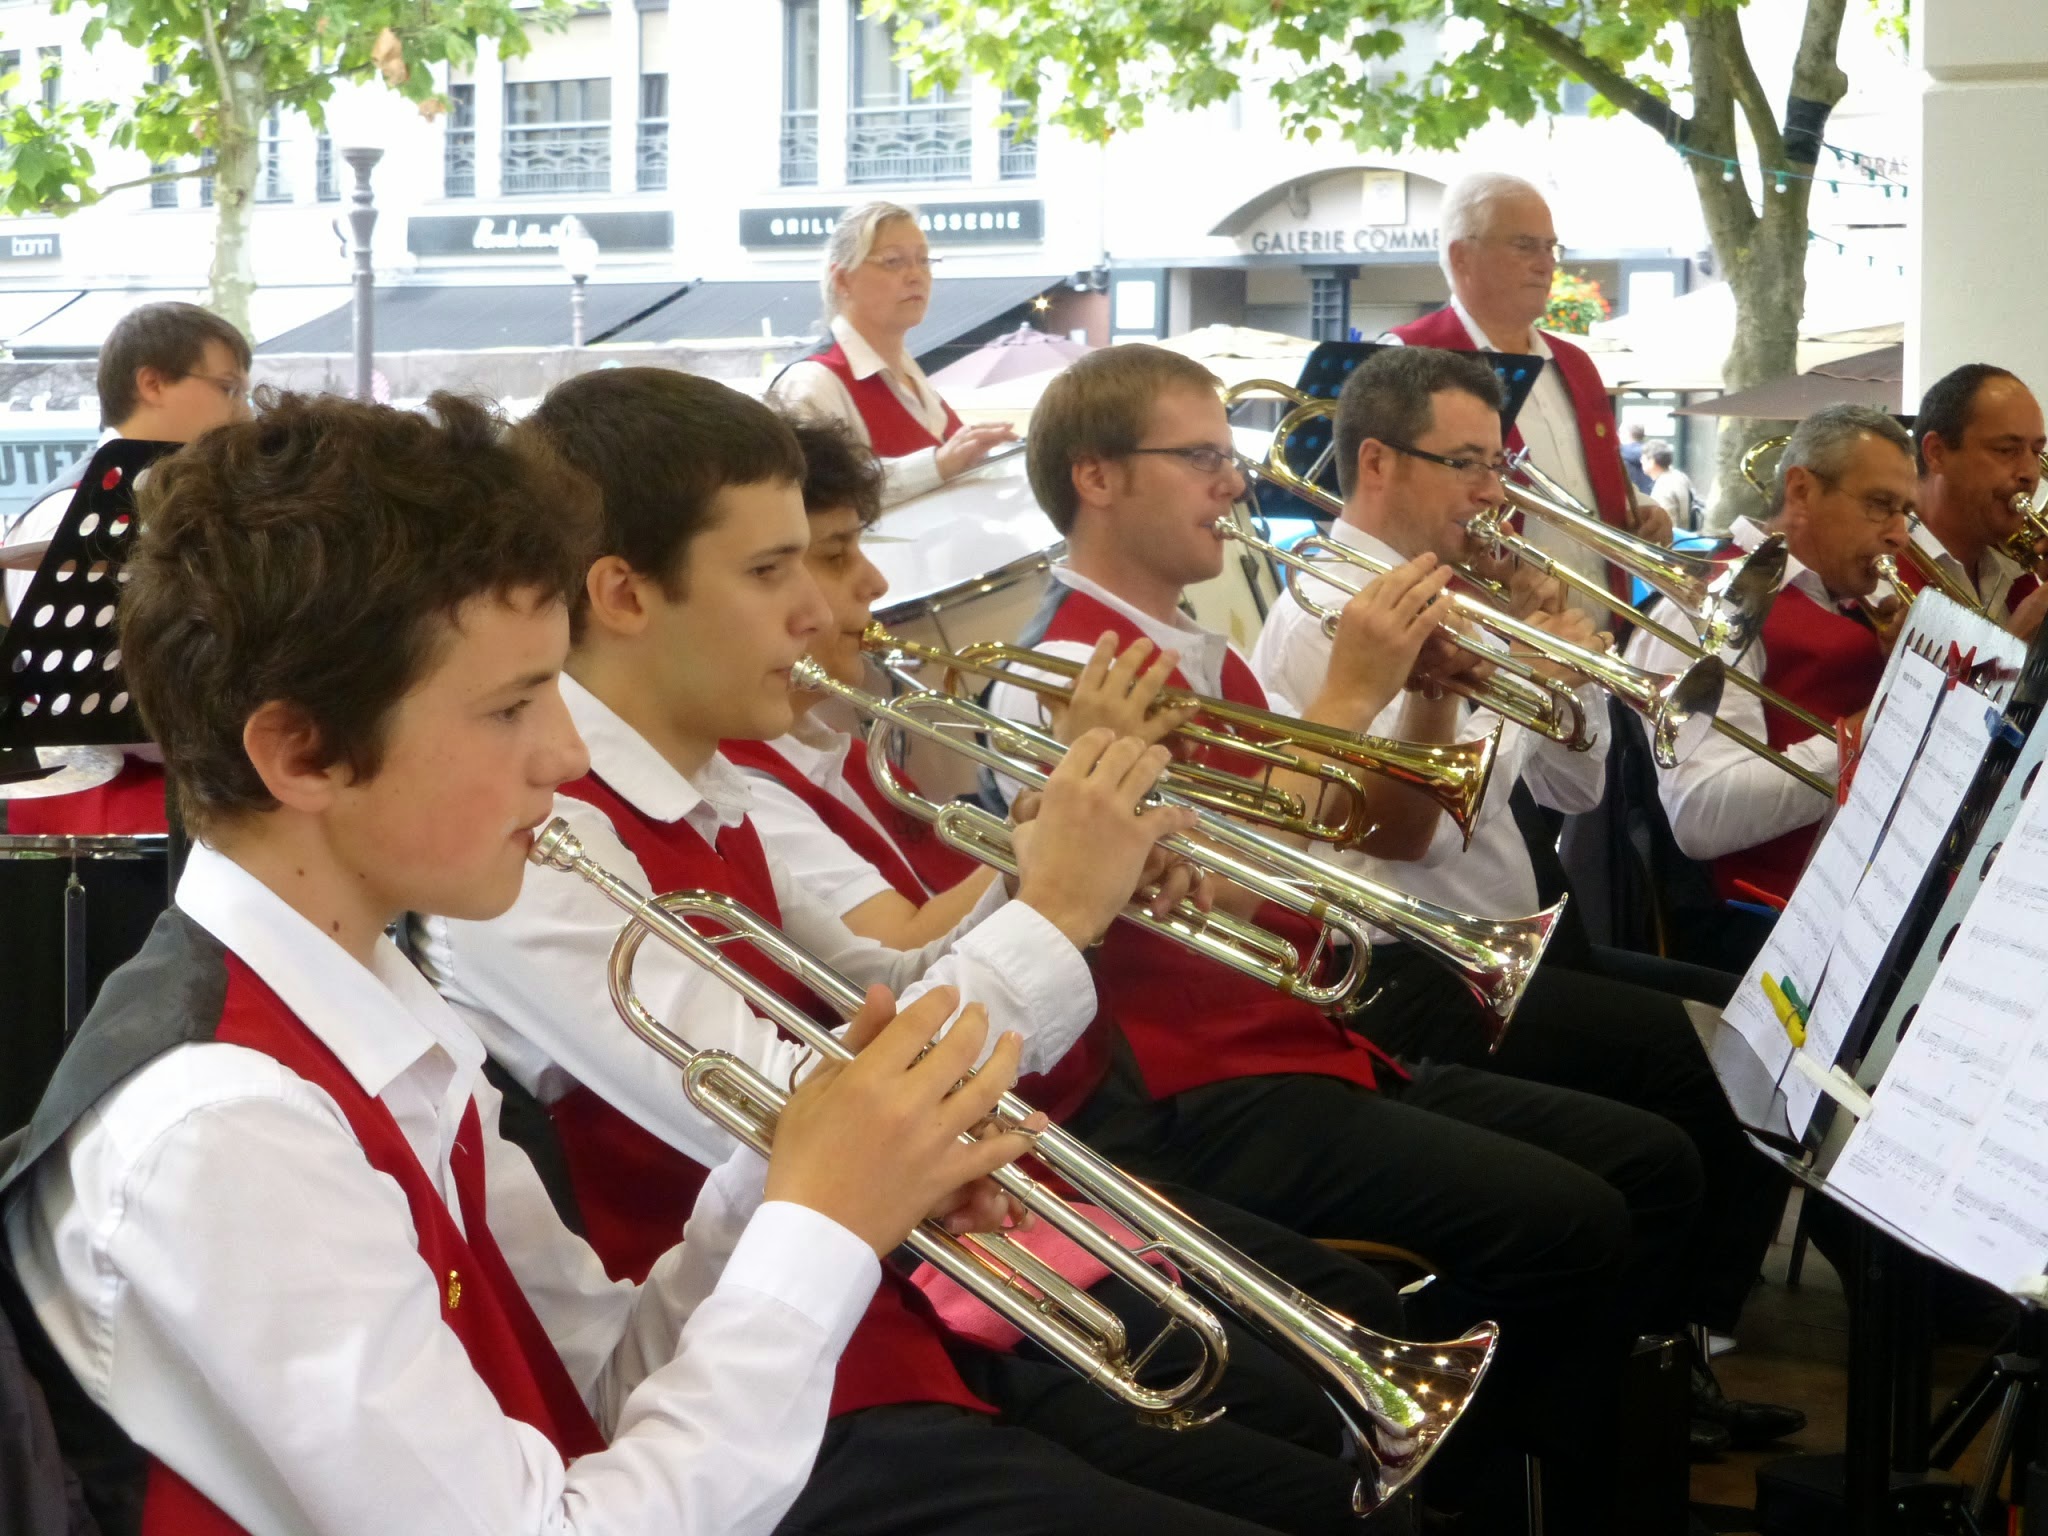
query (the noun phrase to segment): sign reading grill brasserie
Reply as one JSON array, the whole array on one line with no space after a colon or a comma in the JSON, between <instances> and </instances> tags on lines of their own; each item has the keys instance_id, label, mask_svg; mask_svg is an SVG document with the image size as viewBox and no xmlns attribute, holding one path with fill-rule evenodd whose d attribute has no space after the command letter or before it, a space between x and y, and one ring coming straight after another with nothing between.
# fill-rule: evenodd
<instances>
[{"instance_id":1,"label":"sign reading grill brasserie","mask_svg":"<svg viewBox=\"0 0 2048 1536\"><path fill-rule=\"evenodd\" d=\"M408 250L419 256L494 255L553 255L560 250L566 213L549 211L532 213L412 217L407 221ZM666 250L673 246L673 215L667 211L579 212L575 215L603 252Z\"/></svg>"},{"instance_id":2,"label":"sign reading grill brasserie","mask_svg":"<svg viewBox=\"0 0 2048 1536\"><path fill-rule=\"evenodd\" d=\"M1038 242L1043 240L1043 202L1036 199L974 202L925 202L918 207L918 221L931 245L951 245ZM848 204L828 207L756 208L740 210L741 245L750 248L820 248L826 243Z\"/></svg>"}]
</instances>

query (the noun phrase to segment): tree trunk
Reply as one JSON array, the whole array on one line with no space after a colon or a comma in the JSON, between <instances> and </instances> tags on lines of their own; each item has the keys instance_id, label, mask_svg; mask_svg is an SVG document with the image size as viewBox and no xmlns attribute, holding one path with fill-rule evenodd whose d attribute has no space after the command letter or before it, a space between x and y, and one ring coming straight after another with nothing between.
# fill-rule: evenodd
<instances>
[{"instance_id":1,"label":"tree trunk","mask_svg":"<svg viewBox=\"0 0 2048 1536\"><path fill-rule=\"evenodd\" d=\"M1803 206L1781 212L1767 207L1742 258L1728 266L1728 279L1735 302L1735 327L1731 346L1723 365L1724 391L1732 392L1774 379L1786 378L1798 372L1798 341L1805 300L1804 266L1807 244ZM1760 418L1722 417L1718 439L1715 490L1707 526L1721 532L1738 516L1762 517L1768 511L1765 501L1741 474L1742 459L1751 447L1763 438L1791 431L1792 423Z\"/></svg>"},{"instance_id":2,"label":"tree trunk","mask_svg":"<svg viewBox=\"0 0 2048 1536\"><path fill-rule=\"evenodd\" d=\"M211 269L208 307L253 338L250 319L250 297L256 287L250 250L253 209L260 166L260 132L266 109L260 68L252 69L239 62L231 70L217 121L220 126L213 177L216 212L216 245Z\"/></svg>"}]
</instances>

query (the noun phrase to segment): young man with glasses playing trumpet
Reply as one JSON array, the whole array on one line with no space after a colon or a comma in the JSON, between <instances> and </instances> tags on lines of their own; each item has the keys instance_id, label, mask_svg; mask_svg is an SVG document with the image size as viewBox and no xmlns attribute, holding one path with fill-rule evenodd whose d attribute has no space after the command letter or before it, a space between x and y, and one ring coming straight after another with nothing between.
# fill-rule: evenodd
<instances>
[{"instance_id":1,"label":"young man with glasses playing trumpet","mask_svg":"<svg viewBox=\"0 0 2048 1536\"><path fill-rule=\"evenodd\" d=\"M602 529L580 601L561 693L590 751L591 773L565 786L554 802L593 860L645 892L706 888L736 898L855 982L885 982L908 1000L936 981L953 981L1000 1028L1021 1033L1023 1065L1037 1072L1057 1064L1096 1011L1083 952L1130 898L1155 839L1185 824L1180 812L1138 809L1167 756L1137 740L1092 731L1054 773L1038 816L1019 832L1022 868L1015 896L994 884L936 941L907 951L862 938L762 844L750 818L752 793L719 744L782 737L792 725L791 671L829 619L803 557L811 534L800 490L805 465L796 436L775 412L719 384L663 369L599 370L559 385L515 431L522 444L566 463L598 487ZM892 1266L840 1363L823 1452L783 1529L844 1535L975 1530L1045 1536L1118 1528L1337 1533L1355 1527L1341 1427L1304 1376L1237 1337L1221 1397L1232 1412L1196 1435L1158 1434L1070 1372L1028 1352L1002 1353L941 1322L921 1290ZM580 881L530 881L506 914L486 923L428 922L420 958L523 1095L542 1108L591 1241L615 1272L631 1275L687 1215L702 1168L723 1158L727 1136L691 1104L674 1072L617 1018L607 981L617 910ZM806 1057L719 981L663 946L645 945L635 965L634 992L696 1047L727 1050L779 1084L806 1069ZM736 960L797 1007L816 1007L807 989L750 948ZM1387 1289L1359 1270L1347 1294L1321 1299L1385 1313ZM1134 1340L1156 1332L1156 1316L1133 1324Z\"/></svg>"},{"instance_id":2,"label":"young man with glasses playing trumpet","mask_svg":"<svg viewBox=\"0 0 2048 1536\"><path fill-rule=\"evenodd\" d=\"M1593 1093L1651 1110L1683 1129L1697 1148L1706 1175L1704 1208L1687 1250L1687 1320L1724 1332L1732 1329L1776 1224L1783 1181L1749 1146L1718 1085L1680 998L1591 973L1592 955L1570 910L1497 1048L1489 1051L1489 1022L1467 992L1397 935L1373 949L1380 991L1353 1024L1389 1050ZM1450 564L1476 558L1465 525L1500 499L1500 383L1484 360L1464 353L1401 347L1369 356L1346 380L1335 418L1336 457L1345 507L1331 530L1332 541L1389 562L1429 553ZM1507 919L1563 895L1563 875L1539 807L1567 813L1591 809L1603 795L1607 701L1596 686L1582 683L1574 692L1587 728L1601 736L1589 750L1576 751L1516 724L1505 727L1491 791L1469 842L1442 820L1421 855L1390 862L1370 849L1332 852L1331 857L1363 874L1458 910ZM1287 601L1270 614L1251 659L1262 681L1283 695L1311 690L1343 654L1306 607ZM1432 699L1425 690L1387 708L1368 728L1427 742L1469 739L1497 728L1497 716L1454 694ZM1730 1436L1763 1441L1796 1431L1804 1416L1768 1405L1729 1403L1701 1377L1696 1444L1703 1451ZM1581 614L1537 608L1521 616L1548 633L1605 648ZM1555 596L1516 572L1510 582L1533 604ZM1334 589L1299 575L1306 595L1322 602ZM1357 568L1332 564L1336 580L1355 581Z\"/></svg>"},{"instance_id":3,"label":"young man with glasses playing trumpet","mask_svg":"<svg viewBox=\"0 0 2048 1536\"><path fill-rule=\"evenodd\" d=\"M1612 1470L1601 1451L1616 1423L1622 1365L1633 1334L1676 1325L1677 1255L1692 1222L1700 1179L1693 1150L1666 1121L1616 1102L1447 1064L1399 1065L1314 1007L1125 924L1111 932L1094 959L1098 989L1120 1036L1114 1068L1069 1127L1140 1174L1158 1172L1316 1237L1378 1239L1426 1256L1439 1278L1418 1300L1438 1330L1476 1308L1504 1324L1491 1435L1447 1446L1443 1499L1470 1498L1476 1528L1498 1529L1513 1476L1486 1460L1510 1445L1542 1454L1549 1521L1579 1533L1616 1530ZM1226 549L1216 529L1244 489L1215 378L1198 364L1156 347L1128 344L1078 360L1050 384L1034 414L1029 448L1032 488L1069 547L1033 646L1074 661L1092 657L1102 636L1177 653L1173 686L1262 708L1269 698L1226 638L1198 628L1177 607L1185 587L1219 573ZM1403 565L1344 608L1344 661L1317 683L1308 714L1340 729L1360 731L1401 692L1427 645L1442 578L1433 556ZM1039 700L1012 683L991 694L997 713L1039 723ZM1394 841L1410 837L1396 804L1373 810ZM1129 667L1131 724L1143 722L1148 700ZM1242 907L1239 892L1221 890L1218 905Z\"/></svg>"}]
</instances>

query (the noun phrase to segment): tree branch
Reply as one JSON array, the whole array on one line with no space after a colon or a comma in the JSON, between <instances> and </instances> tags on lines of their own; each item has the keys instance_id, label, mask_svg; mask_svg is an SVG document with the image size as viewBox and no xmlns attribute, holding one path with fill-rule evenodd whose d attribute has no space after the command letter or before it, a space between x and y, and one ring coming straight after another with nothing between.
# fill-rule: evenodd
<instances>
[{"instance_id":1,"label":"tree branch","mask_svg":"<svg viewBox=\"0 0 2048 1536\"><path fill-rule=\"evenodd\" d=\"M154 172L148 175L119 182L98 189L98 195L102 197L117 192L144 186L176 181L215 174L215 166L201 163L187 168Z\"/></svg>"},{"instance_id":2,"label":"tree branch","mask_svg":"<svg viewBox=\"0 0 2048 1536\"><path fill-rule=\"evenodd\" d=\"M1785 148L1779 125L1746 47L1737 11L1726 11L1717 18L1729 71L1731 89L1757 147L1760 164L1766 167L1782 166L1785 162Z\"/></svg>"},{"instance_id":3,"label":"tree branch","mask_svg":"<svg viewBox=\"0 0 2048 1536\"><path fill-rule=\"evenodd\" d=\"M230 79L227 59L222 48L210 4L202 4L198 7L203 29L204 46L216 74L217 87L223 108L232 117L234 105L234 87Z\"/></svg>"},{"instance_id":4,"label":"tree branch","mask_svg":"<svg viewBox=\"0 0 2048 1536\"><path fill-rule=\"evenodd\" d=\"M1670 143L1682 144L1689 124L1669 103L1583 51L1573 38L1546 22L1511 6L1503 6L1502 11L1535 48L1619 107L1633 115Z\"/></svg>"}]
</instances>

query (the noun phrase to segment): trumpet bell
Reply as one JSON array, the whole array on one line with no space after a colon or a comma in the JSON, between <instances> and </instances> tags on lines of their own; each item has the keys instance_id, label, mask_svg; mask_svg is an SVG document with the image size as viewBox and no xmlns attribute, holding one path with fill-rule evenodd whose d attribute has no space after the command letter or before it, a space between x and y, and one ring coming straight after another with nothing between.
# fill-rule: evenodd
<instances>
[{"instance_id":1,"label":"trumpet bell","mask_svg":"<svg viewBox=\"0 0 2048 1536\"><path fill-rule=\"evenodd\" d=\"M1754 644L1777 594L1784 584L1789 556L1783 534L1774 534L1736 563L1710 588L1716 604L1717 642L1703 647L1720 655L1740 657Z\"/></svg>"},{"instance_id":2,"label":"trumpet bell","mask_svg":"<svg viewBox=\"0 0 2048 1536\"><path fill-rule=\"evenodd\" d=\"M1684 672L1671 676L1660 690L1653 704L1642 712L1650 725L1653 754L1660 767L1672 767L1685 758L1713 728L1714 716L1725 690L1726 666L1718 657L1707 656L1696 661Z\"/></svg>"}]
</instances>

